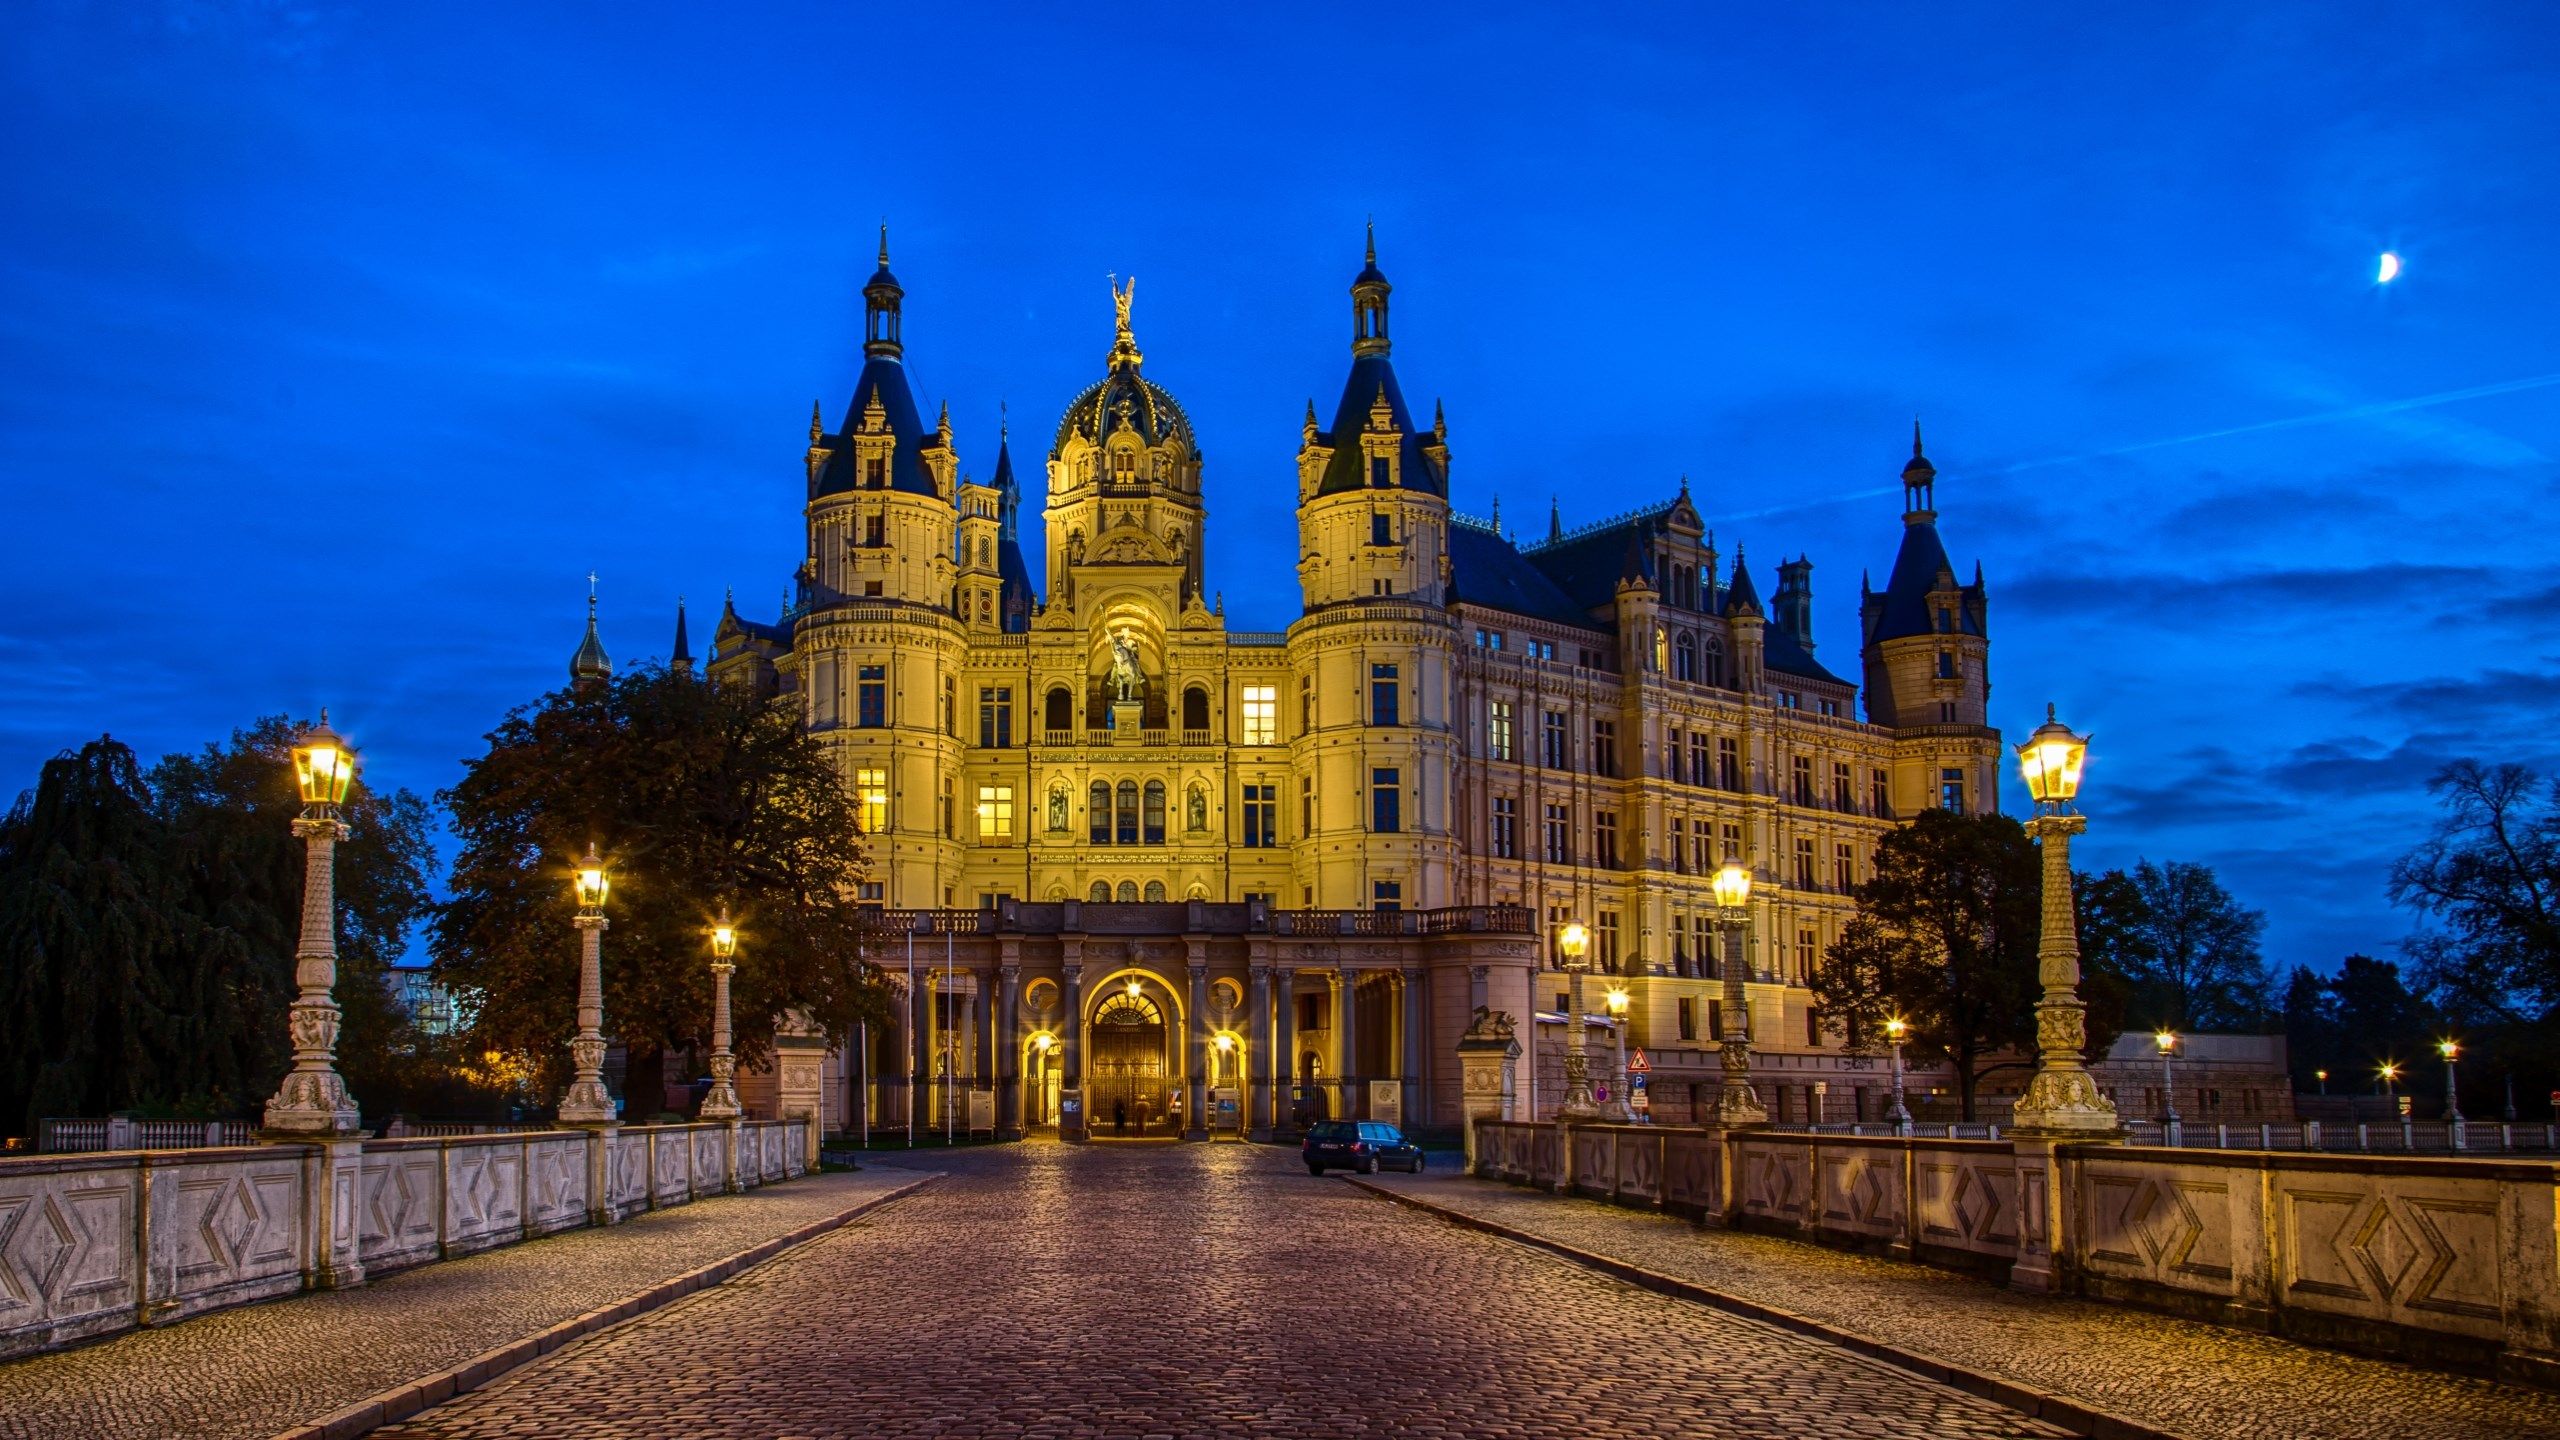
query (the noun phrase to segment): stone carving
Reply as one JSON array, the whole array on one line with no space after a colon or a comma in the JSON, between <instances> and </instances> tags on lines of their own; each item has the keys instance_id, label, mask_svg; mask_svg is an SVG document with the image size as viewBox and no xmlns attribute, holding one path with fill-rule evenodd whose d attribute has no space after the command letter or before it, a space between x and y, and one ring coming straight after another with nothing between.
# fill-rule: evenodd
<instances>
[{"instance_id":1,"label":"stone carving","mask_svg":"<svg viewBox=\"0 0 2560 1440\"><path fill-rule=\"evenodd\" d=\"M1205 831L1207 827L1207 805L1205 789L1195 781L1189 788L1186 799L1186 826L1189 831L1196 833Z\"/></svg>"},{"instance_id":2,"label":"stone carving","mask_svg":"<svg viewBox=\"0 0 2560 1440\"><path fill-rule=\"evenodd\" d=\"M1107 680L1117 700L1134 701L1142 698L1146 682L1140 662L1139 651L1135 635L1126 625L1114 629L1110 636L1111 658Z\"/></svg>"},{"instance_id":3,"label":"stone carving","mask_svg":"<svg viewBox=\"0 0 2560 1440\"><path fill-rule=\"evenodd\" d=\"M1063 782L1052 784L1048 794L1048 829L1052 832L1065 832L1069 826L1069 796L1067 788Z\"/></svg>"}]
</instances>

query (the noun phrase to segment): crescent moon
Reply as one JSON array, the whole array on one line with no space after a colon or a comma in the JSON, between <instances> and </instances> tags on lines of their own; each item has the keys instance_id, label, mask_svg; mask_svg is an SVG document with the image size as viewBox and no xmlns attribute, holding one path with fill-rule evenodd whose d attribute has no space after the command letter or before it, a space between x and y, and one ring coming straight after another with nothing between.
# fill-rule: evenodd
<instances>
[{"instance_id":1,"label":"crescent moon","mask_svg":"<svg viewBox=\"0 0 2560 1440\"><path fill-rule=\"evenodd\" d=\"M2387 284L2394 280L2401 271L2401 260L2395 253L2385 252L2380 257L2376 279L2376 284Z\"/></svg>"}]
</instances>

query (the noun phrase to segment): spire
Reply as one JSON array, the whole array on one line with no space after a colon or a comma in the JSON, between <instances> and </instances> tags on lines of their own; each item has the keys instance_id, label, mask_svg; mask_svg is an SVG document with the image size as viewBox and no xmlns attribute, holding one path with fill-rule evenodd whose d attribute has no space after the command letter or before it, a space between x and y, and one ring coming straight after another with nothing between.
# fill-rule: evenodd
<instances>
[{"instance_id":1,"label":"spire","mask_svg":"<svg viewBox=\"0 0 2560 1440\"><path fill-rule=\"evenodd\" d=\"M1490 522L1495 533L1499 535L1501 531L1501 517L1499 496L1497 491L1492 497Z\"/></svg>"},{"instance_id":2,"label":"spire","mask_svg":"<svg viewBox=\"0 0 2560 1440\"><path fill-rule=\"evenodd\" d=\"M1564 534L1560 516L1560 507L1557 497L1551 495L1551 503L1550 524L1547 539L1549 543L1560 541Z\"/></svg>"},{"instance_id":3,"label":"spire","mask_svg":"<svg viewBox=\"0 0 2560 1440\"><path fill-rule=\"evenodd\" d=\"M1319 434L1319 423L1316 409L1310 396L1307 402L1302 431L1302 444L1312 446Z\"/></svg>"},{"instance_id":4,"label":"spire","mask_svg":"<svg viewBox=\"0 0 2560 1440\"><path fill-rule=\"evenodd\" d=\"M573 689L609 682L612 673L611 664L599 637L597 615L597 598L594 588L597 577L591 572L589 577L591 589L585 631L581 642L573 655L570 670Z\"/></svg>"},{"instance_id":5,"label":"spire","mask_svg":"<svg viewBox=\"0 0 2560 1440\"><path fill-rule=\"evenodd\" d=\"M674 640L669 662L670 668L688 673L693 670L693 658L689 649L686 610L684 599L679 597Z\"/></svg>"},{"instance_id":6,"label":"spire","mask_svg":"<svg viewBox=\"0 0 2560 1440\"><path fill-rule=\"evenodd\" d=\"M903 290L889 268L886 220L881 224L878 268L863 289L865 304L865 353L867 357L896 359L902 355L900 324Z\"/></svg>"},{"instance_id":7,"label":"spire","mask_svg":"<svg viewBox=\"0 0 2560 1440\"><path fill-rule=\"evenodd\" d=\"M1726 597L1724 612L1728 616L1748 614L1756 618L1763 617L1764 612L1755 587L1749 576L1742 546L1738 543L1736 548L1732 582Z\"/></svg>"},{"instance_id":8,"label":"spire","mask_svg":"<svg viewBox=\"0 0 2560 1440\"><path fill-rule=\"evenodd\" d=\"M1447 431L1444 403L1435 396L1435 409L1433 427L1434 439L1443 446L1446 442Z\"/></svg>"},{"instance_id":9,"label":"spire","mask_svg":"<svg viewBox=\"0 0 2560 1440\"><path fill-rule=\"evenodd\" d=\"M1356 277L1351 288L1355 315L1354 356L1388 355L1390 347L1388 332L1388 298L1392 287L1377 266L1373 222L1369 225L1364 268Z\"/></svg>"},{"instance_id":10,"label":"spire","mask_svg":"<svg viewBox=\"0 0 2560 1440\"><path fill-rule=\"evenodd\" d=\"M1914 417L1912 454L1902 471L1901 477L1905 492L1905 520L1915 523L1934 519L1934 482L1936 470L1924 453L1919 418Z\"/></svg>"},{"instance_id":11,"label":"spire","mask_svg":"<svg viewBox=\"0 0 2560 1440\"><path fill-rule=\"evenodd\" d=\"M813 447L823 443L824 432L821 401L813 399L812 416L810 431L810 442Z\"/></svg>"}]
</instances>

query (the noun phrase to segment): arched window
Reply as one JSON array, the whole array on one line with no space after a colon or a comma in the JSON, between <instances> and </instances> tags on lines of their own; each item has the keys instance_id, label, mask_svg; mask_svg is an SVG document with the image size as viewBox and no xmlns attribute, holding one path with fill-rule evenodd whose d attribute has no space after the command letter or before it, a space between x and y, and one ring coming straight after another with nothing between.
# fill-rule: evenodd
<instances>
[{"instance_id":1,"label":"arched window","mask_svg":"<svg viewBox=\"0 0 2560 1440\"><path fill-rule=\"evenodd\" d=\"M1703 674L1704 683L1722 688L1728 685L1726 658L1722 647L1711 643L1705 648Z\"/></svg>"},{"instance_id":2,"label":"arched window","mask_svg":"<svg viewBox=\"0 0 2560 1440\"><path fill-rule=\"evenodd\" d=\"M1206 731L1209 727L1209 698L1205 689L1195 686L1184 691L1182 710L1182 727L1187 731Z\"/></svg>"},{"instance_id":3,"label":"arched window","mask_svg":"<svg viewBox=\"0 0 2560 1440\"><path fill-rule=\"evenodd\" d=\"M1147 903L1164 903L1167 897L1165 887L1161 881L1151 880L1145 887L1144 898Z\"/></svg>"},{"instance_id":4,"label":"arched window","mask_svg":"<svg viewBox=\"0 0 2560 1440\"><path fill-rule=\"evenodd\" d=\"M1116 843L1127 845L1139 844L1138 825L1138 791L1135 782L1124 779L1117 784L1115 818Z\"/></svg>"},{"instance_id":5,"label":"arched window","mask_svg":"<svg viewBox=\"0 0 2560 1440\"><path fill-rule=\"evenodd\" d=\"M1090 786L1088 802L1089 818L1089 840L1095 844L1109 844L1111 837L1111 790L1107 783L1097 780Z\"/></svg>"},{"instance_id":6,"label":"arched window","mask_svg":"<svg viewBox=\"0 0 2560 1440\"><path fill-rule=\"evenodd\" d=\"M1044 703L1044 725L1051 732L1063 732L1072 728L1073 701L1071 693L1065 686L1055 686L1048 691Z\"/></svg>"},{"instance_id":7,"label":"arched window","mask_svg":"<svg viewBox=\"0 0 2560 1440\"><path fill-rule=\"evenodd\" d=\"M1117 898L1120 903L1136 903L1138 899L1138 890L1134 882L1125 880L1119 883L1117 894Z\"/></svg>"},{"instance_id":8,"label":"arched window","mask_svg":"<svg viewBox=\"0 0 2560 1440\"><path fill-rule=\"evenodd\" d=\"M1096 880L1091 885L1087 898L1089 903L1101 904L1110 902L1112 893L1109 881Z\"/></svg>"},{"instance_id":9,"label":"arched window","mask_svg":"<svg viewBox=\"0 0 2560 1440\"><path fill-rule=\"evenodd\" d=\"M1696 638L1690 633L1683 631L1676 636L1673 649L1674 667L1674 676L1676 680L1694 683L1698 678Z\"/></svg>"},{"instance_id":10,"label":"arched window","mask_svg":"<svg viewBox=\"0 0 2560 1440\"><path fill-rule=\"evenodd\" d=\"M1151 780L1146 783L1144 793L1144 844L1162 845L1165 840L1166 809L1166 790L1162 781Z\"/></svg>"}]
</instances>

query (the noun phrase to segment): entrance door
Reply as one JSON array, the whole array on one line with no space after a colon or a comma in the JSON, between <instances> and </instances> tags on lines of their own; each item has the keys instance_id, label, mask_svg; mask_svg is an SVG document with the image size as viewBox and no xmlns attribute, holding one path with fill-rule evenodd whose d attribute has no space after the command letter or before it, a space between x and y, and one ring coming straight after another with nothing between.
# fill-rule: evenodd
<instances>
[{"instance_id":1,"label":"entrance door","mask_svg":"<svg viewBox=\"0 0 2560 1440\"><path fill-rule=\"evenodd\" d=\"M1168 1073L1165 1026L1160 1010L1144 995L1114 997L1094 1018L1085 1075L1087 1134L1100 1138L1176 1135L1167 1111Z\"/></svg>"}]
</instances>

